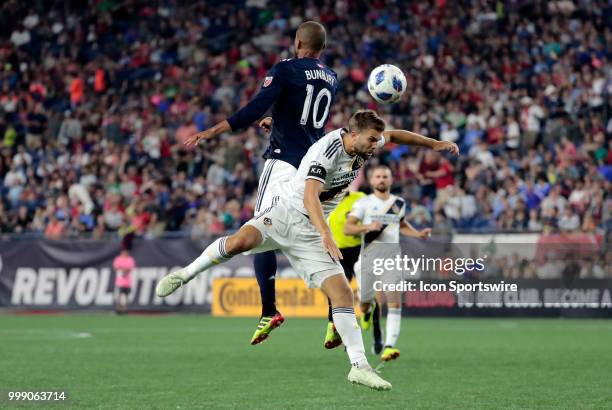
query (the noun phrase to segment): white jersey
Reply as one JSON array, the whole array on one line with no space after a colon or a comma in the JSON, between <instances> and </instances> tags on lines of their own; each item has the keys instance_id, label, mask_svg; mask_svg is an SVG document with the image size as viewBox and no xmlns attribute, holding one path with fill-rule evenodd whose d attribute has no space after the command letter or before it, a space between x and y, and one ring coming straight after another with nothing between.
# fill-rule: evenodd
<instances>
[{"instance_id":1,"label":"white jersey","mask_svg":"<svg viewBox=\"0 0 612 410\"><path fill-rule=\"evenodd\" d=\"M342 199L347 188L357 177L360 169L365 164L365 159L359 156L351 156L345 151L342 136L346 134L346 129L337 129L327 134L311 146L302 160L296 174L289 184L289 190L293 190L287 197L288 204L307 216L307 212L303 204L306 179L313 179L323 183L323 190L319 196L322 206L325 218L335 209ZM379 147L383 146L385 142L384 137L379 141Z\"/></svg>"},{"instance_id":2,"label":"white jersey","mask_svg":"<svg viewBox=\"0 0 612 410\"><path fill-rule=\"evenodd\" d=\"M353 206L349 215L357 218L364 224L368 224L378 220L382 225L381 230L362 234L362 242L364 246L374 243L393 243L398 244L400 237L400 224L405 215L405 201L398 196L392 195L384 201L373 194L367 196L358 200Z\"/></svg>"}]
</instances>

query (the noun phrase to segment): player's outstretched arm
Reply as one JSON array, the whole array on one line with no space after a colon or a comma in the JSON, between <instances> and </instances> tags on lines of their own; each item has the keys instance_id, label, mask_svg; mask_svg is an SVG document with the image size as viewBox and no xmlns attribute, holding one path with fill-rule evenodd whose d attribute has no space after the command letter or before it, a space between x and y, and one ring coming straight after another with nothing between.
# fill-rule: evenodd
<instances>
[{"instance_id":1,"label":"player's outstretched arm","mask_svg":"<svg viewBox=\"0 0 612 410\"><path fill-rule=\"evenodd\" d=\"M334 240L330 229L325 220L322 206L319 197L323 189L323 183L314 179L307 179L305 184L304 197L304 206L312 223L321 235L324 247L333 259L337 261L342 259L342 255Z\"/></svg>"},{"instance_id":2,"label":"player's outstretched arm","mask_svg":"<svg viewBox=\"0 0 612 410\"><path fill-rule=\"evenodd\" d=\"M394 143L405 145L409 145L426 147L438 151L448 151L455 155L459 155L459 149L456 143L444 141L439 141L410 131L402 130L388 130L383 132L384 140Z\"/></svg>"},{"instance_id":3,"label":"player's outstretched arm","mask_svg":"<svg viewBox=\"0 0 612 410\"><path fill-rule=\"evenodd\" d=\"M204 140L208 140L213 138L223 133L231 131L232 129L228 121L225 120L218 123L212 127L208 129L198 133L191 136L184 142L187 147L192 147L197 145L200 141Z\"/></svg>"},{"instance_id":4,"label":"player's outstretched arm","mask_svg":"<svg viewBox=\"0 0 612 410\"><path fill-rule=\"evenodd\" d=\"M260 119L277 100L281 93L283 88L283 71L277 64L268 73L260 90L256 96L245 106L228 118L209 129L193 135L185 143L186 146L196 146L200 141L210 139L225 132L234 131L246 128L256 121ZM264 128L266 127L260 124Z\"/></svg>"},{"instance_id":5,"label":"player's outstretched arm","mask_svg":"<svg viewBox=\"0 0 612 410\"><path fill-rule=\"evenodd\" d=\"M405 236L415 237L421 239L426 239L431 236L431 228L426 228L420 231L414 228L409 222L403 220L400 224L400 233Z\"/></svg>"}]
</instances>

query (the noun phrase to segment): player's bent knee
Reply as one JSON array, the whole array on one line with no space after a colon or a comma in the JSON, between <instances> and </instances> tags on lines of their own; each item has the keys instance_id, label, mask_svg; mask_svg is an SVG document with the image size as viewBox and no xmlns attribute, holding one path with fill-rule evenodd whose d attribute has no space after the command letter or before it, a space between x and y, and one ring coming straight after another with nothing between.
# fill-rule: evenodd
<instances>
[{"instance_id":1,"label":"player's bent knee","mask_svg":"<svg viewBox=\"0 0 612 410\"><path fill-rule=\"evenodd\" d=\"M225 244L226 252L232 256L240 253L245 251L246 243L245 238L241 237L238 233L233 235L228 238Z\"/></svg>"},{"instance_id":2,"label":"player's bent knee","mask_svg":"<svg viewBox=\"0 0 612 410\"><path fill-rule=\"evenodd\" d=\"M234 255L251 250L257 246L262 242L262 235L256 228L246 225L241 228L238 232L228 237L225 246L227 251L230 255Z\"/></svg>"}]
</instances>

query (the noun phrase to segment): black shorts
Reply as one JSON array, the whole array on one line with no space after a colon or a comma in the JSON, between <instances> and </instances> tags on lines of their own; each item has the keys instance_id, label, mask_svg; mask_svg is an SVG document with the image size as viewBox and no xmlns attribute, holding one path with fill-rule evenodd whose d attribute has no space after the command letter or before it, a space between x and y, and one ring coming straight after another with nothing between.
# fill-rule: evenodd
<instances>
[{"instance_id":1,"label":"black shorts","mask_svg":"<svg viewBox=\"0 0 612 410\"><path fill-rule=\"evenodd\" d=\"M119 287L119 294L124 294L129 295L130 291L131 293L131 288L129 287Z\"/></svg>"},{"instance_id":2,"label":"black shorts","mask_svg":"<svg viewBox=\"0 0 612 410\"><path fill-rule=\"evenodd\" d=\"M350 282L355 275L354 266L358 259L360 254L361 245L345 248L340 249L343 258L340 262L344 270L345 275Z\"/></svg>"}]
</instances>

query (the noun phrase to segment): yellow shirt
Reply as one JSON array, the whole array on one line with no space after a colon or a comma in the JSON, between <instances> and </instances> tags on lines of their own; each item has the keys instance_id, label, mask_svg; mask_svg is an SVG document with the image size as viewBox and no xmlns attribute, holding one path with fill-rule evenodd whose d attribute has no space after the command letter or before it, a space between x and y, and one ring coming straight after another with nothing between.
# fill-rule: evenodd
<instances>
[{"instance_id":1,"label":"yellow shirt","mask_svg":"<svg viewBox=\"0 0 612 410\"><path fill-rule=\"evenodd\" d=\"M333 237L339 249L357 246L361 244L361 235L344 235L344 227L348 214L351 210L354 203L359 199L366 196L366 194L358 191L348 193L338 205L335 210L330 213L328 221Z\"/></svg>"}]
</instances>

